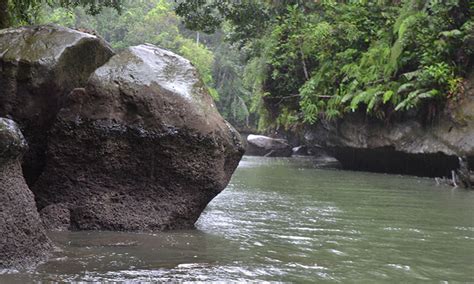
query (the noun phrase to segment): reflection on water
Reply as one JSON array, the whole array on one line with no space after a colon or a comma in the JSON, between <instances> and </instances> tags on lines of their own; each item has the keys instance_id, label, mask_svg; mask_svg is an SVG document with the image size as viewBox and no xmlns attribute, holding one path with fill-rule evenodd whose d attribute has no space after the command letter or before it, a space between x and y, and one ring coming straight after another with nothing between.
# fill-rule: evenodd
<instances>
[{"instance_id":1,"label":"reflection on water","mask_svg":"<svg viewBox=\"0 0 474 284\"><path fill-rule=\"evenodd\" d=\"M50 235L63 250L51 261L28 273L3 272L0 276L0 283L21 283L39 280L76 281L198 281L227 280L302 281L411 282L424 280L431 281L474 281L474 192L435 186L434 180L398 176L316 169L310 159L283 159L244 157L228 188L212 202L197 223L197 230L148 234L136 234L109 232L91 232L57 233Z\"/></svg>"}]
</instances>

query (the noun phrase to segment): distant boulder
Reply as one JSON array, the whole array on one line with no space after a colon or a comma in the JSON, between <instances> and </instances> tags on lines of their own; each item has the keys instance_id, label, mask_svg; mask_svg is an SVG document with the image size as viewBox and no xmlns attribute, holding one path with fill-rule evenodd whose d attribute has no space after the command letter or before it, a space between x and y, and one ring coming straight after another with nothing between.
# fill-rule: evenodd
<instances>
[{"instance_id":1,"label":"distant boulder","mask_svg":"<svg viewBox=\"0 0 474 284\"><path fill-rule=\"evenodd\" d=\"M48 132L52 125L59 110L61 99L73 89L84 85L92 72L107 61L114 54L108 43L98 37L78 31L57 26L47 25L49 26L33 26L0 30L0 116L9 117L18 122L30 146L24 157L23 169L28 183L32 185L41 173L44 166Z\"/></svg>"},{"instance_id":2,"label":"distant boulder","mask_svg":"<svg viewBox=\"0 0 474 284\"><path fill-rule=\"evenodd\" d=\"M300 145L302 146L293 147L292 150L292 155L295 156L307 156L308 154L308 147L305 145Z\"/></svg>"},{"instance_id":3,"label":"distant boulder","mask_svg":"<svg viewBox=\"0 0 474 284\"><path fill-rule=\"evenodd\" d=\"M280 157L288 157L292 155L292 148L285 139L277 139L265 136L259 135L251 135L253 134L247 136L247 144L246 155L255 156Z\"/></svg>"},{"instance_id":4,"label":"distant boulder","mask_svg":"<svg viewBox=\"0 0 474 284\"><path fill-rule=\"evenodd\" d=\"M67 227L78 230L99 230L150 231L193 228L194 224L208 203L226 187L244 152L243 143L238 132L220 116L206 87L200 78L196 68L187 60L173 53L151 45L141 45L131 47L116 55L91 75L84 89L75 89L67 97L49 136L47 163L45 171L33 188L45 222L54 227Z\"/></svg>"},{"instance_id":5,"label":"distant boulder","mask_svg":"<svg viewBox=\"0 0 474 284\"><path fill-rule=\"evenodd\" d=\"M20 159L27 148L27 144L16 123L8 119L0 118L0 237L0 269L10 268L19 269L25 269L33 266L46 259L49 255L53 247L44 230L34 201L34 196L27 186L22 174Z\"/></svg>"}]
</instances>

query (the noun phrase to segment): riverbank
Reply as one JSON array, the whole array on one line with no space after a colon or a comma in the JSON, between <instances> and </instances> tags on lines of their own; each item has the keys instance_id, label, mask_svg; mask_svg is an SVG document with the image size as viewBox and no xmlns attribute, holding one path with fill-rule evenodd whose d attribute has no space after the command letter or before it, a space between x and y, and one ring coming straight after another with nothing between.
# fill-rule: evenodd
<instances>
[{"instance_id":1,"label":"riverbank","mask_svg":"<svg viewBox=\"0 0 474 284\"><path fill-rule=\"evenodd\" d=\"M432 119L427 119L428 106L423 107L382 119L370 116L364 110L346 114L343 118L328 120L322 119L312 124L304 124L289 131L270 129L266 131L274 138L284 138L291 147L303 146L307 148L310 155L328 155L337 159L341 164L343 169L352 170L434 177L451 177L452 172L459 169L459 157L463 157L472 168L474 164L474 72L467 78L463 88L464 92L457 100L445 106Z\"/></svg>"}]
</instances>

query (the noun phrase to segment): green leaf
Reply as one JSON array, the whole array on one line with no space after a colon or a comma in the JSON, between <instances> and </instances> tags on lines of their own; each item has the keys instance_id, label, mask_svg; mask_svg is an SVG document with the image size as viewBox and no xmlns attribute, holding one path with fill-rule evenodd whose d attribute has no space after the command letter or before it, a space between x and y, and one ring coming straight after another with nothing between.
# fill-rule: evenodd
<instances>
[{"instance_id":1,"label":"green leaf","mask_svg":"<svg viewBox=\"0 0 474 284\"><path fill-rule=\"evenodd\" d=\"M348 93L342 97L341 102L341 103L345 103L352 99L354 96L354 94L352 93Z\"/></svg>"},{"instance_id":2,"label":"green leaf","mask_svg":"<svg viewBox=\"0 0 474 284\"><path fill-rule=\"evenodd\" d=\"M401 94L406 93L410 91L415 87L414 83L410 82L403 84L398 88L397 93L397 94Z\"/></svg>"},{"instance_id":3,"label":"green leaf","mask_svg":"<svg viewBox=\"0 0 474 284\"><path fill-rule=\"evenodd\" d=\"M418 98L423 99L431 98L435 97L441 93L438 90L434 89L427 92L424 92L417 95Z\"/></svg>"},{"instance_id":4,"label":"green leaf","mask_svg":"<svg viewBox=\"0 0 474 284\"><path fill-rule=\"evenodd\" d=\"M367 113L370 113L374 108L377 102L380 101L379 97L377 96L373 96L369 103L367 107Z\"/></svg>"},{"instance_id":5,"label":"green leaf","mask_svg":"<svg viewBox=\"0 0 474 284\"><path fill-rule=\"evenodd\" d=\"M366 96L367 92L368 91L363 91L365 92L362 92L353 97L352 101L351 102L350 107L353 113L354 112L358 109L358 107L359 105L362 100L363 102Z\"/></svg>"},{"instance_id":6,"label":"green leaf","mask_svg":"<svg viewBox=\"0 0 474 284\"><path fill-rule=\"evenodd\" d=\"M383 103L385 104L391 99L394 94L395 93L391 90L389 90L385 92L383 96Z\"/></svg>"},{"instance_id":7,"label":"green leaf","mask_svg":"<svg viewBox=\"0 0 474 284\"><path fill-rule=\"evenodd\" d=\"M414 71L405 73L400 76L404 77L407 81L412 81L414 79L419 76L422 71L423 70L416 70Z\"/></svg>"},{"instance_id":8,"label":"green leaf","mask_svg":"<svg viewBox=\"0 0 474 284\"><path fill-rule=\"evenodd\" d=\"M459 37L463 35L463 34L460 30L456 29L452 29L454 30L440 32L440 34L438 35L445 37Z\"/></svg>"}]
</instances>

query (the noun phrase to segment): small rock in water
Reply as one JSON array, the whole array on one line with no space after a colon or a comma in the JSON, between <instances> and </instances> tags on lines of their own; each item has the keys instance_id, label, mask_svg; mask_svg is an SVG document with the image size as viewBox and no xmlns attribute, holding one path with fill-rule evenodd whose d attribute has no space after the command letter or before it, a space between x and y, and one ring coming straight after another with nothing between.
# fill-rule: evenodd
<instances>
[{"instance_id":1,"label":"small rock in water","mask_svg":"<svg viewBox=\"0 0 474 284\"><path fill-rule=\"evenodd\" d=\"M247 138L247 144L246 155L255 156L280 157L288 157L292 155L292 149L286 140L273 138L261 135L256 135L250 134Z\"/></svg>"}]
</instances>

